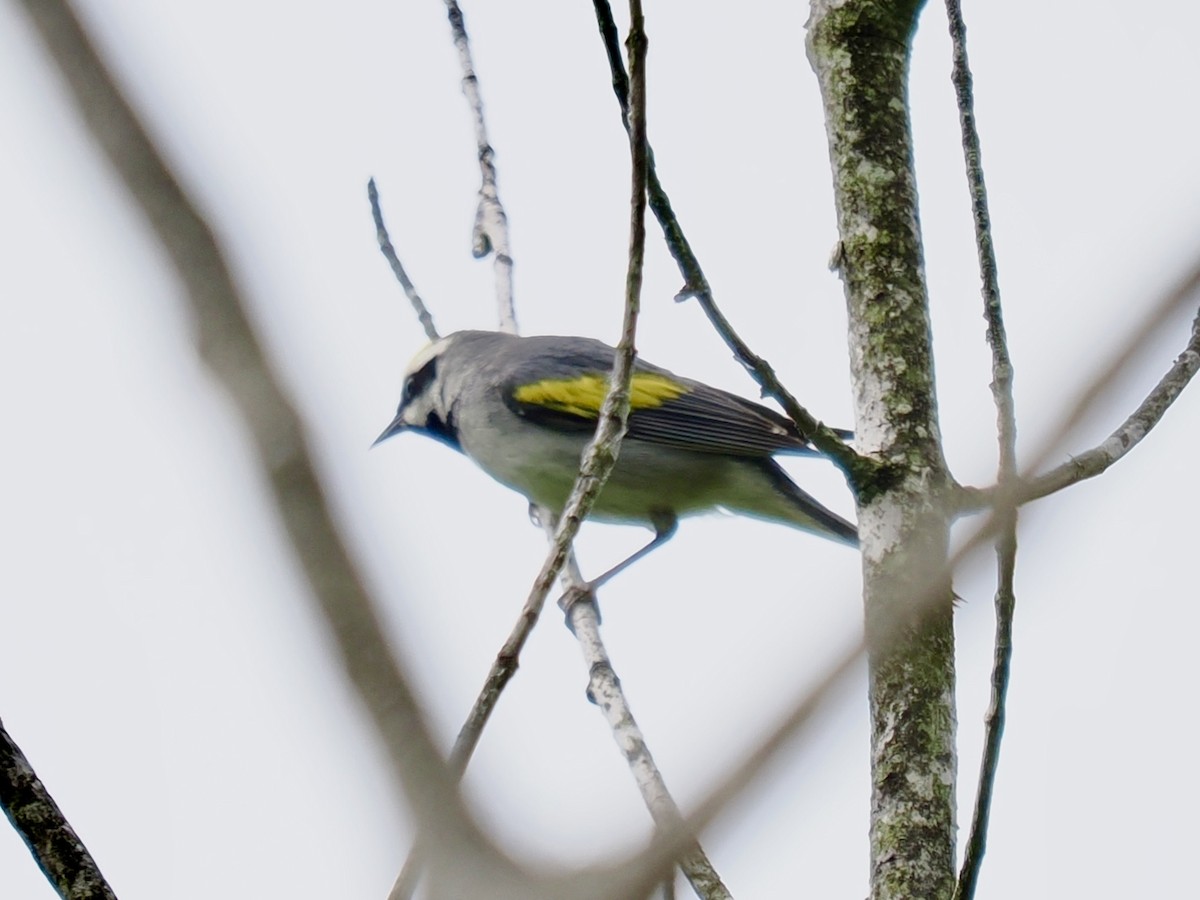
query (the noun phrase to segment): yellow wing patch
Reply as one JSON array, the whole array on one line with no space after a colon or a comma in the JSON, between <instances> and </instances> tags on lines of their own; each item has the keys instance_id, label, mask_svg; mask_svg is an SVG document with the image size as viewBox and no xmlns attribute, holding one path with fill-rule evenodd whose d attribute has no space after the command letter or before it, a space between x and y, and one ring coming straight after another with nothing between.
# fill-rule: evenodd
<instances>
[{"instance_id":1,"label":"yellow wing patch","mask_svg":"<svg viewBox=\"0 0 1200 900\"><path fill-rule=\"evenodd\" d=\"M607 375L586 374L568 379L547 379L518 387L513 394L514 399L519 402L585 418L596 419L608 389ZM634 373L631 383L631 410L656 408L689 392L690 388L663 375L654 373Z\"/></svg>"}]
</instances>

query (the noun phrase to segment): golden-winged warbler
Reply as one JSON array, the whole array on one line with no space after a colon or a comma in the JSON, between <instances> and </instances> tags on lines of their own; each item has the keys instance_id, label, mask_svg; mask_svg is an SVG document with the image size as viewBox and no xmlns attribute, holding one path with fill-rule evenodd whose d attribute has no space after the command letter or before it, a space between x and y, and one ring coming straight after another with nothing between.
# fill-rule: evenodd
<instances>
[{"instance_id":1,"label":"golden-winged warbler","mask_svg":"<svg viewBox=\"0 0 1200 900\"><path fill-rule=\"evenodd\" d=\"M614 359L614 349L600 341L574 336L517 336L501 332L461 331L437 340L418 353L406 371L397 414L375 443L406 430L427 434L464 453L493 478L558 515L578 474L582 453L594 432ZM617 464L591 510L591 520L644 524L654 529L655 537L647 546L591 583L594 587L671 537L681 516L718 508L795 527L856 547L856 528L800 489L771 457L776 453L812 454L816 452L791 421L762 405L638 360L632 377L630 413Z\"/></svg>"}]
</instances>

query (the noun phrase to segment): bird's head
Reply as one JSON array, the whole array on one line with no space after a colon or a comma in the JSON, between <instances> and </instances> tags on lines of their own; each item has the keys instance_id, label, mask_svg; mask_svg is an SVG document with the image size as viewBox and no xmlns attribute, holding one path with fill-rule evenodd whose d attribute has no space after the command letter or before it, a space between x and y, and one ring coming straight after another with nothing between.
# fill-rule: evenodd
<instances>
[{"instance_id":1,"label":"bird's head","mask_svg":"<svg viewBox=\"0 0 1200 900\"><path fill-rule=\"evenodd\" d=\"M395 416L375 441L373 446L401 432L412 431L423 433L461 450L452 414L452 397L448 396L445 357L453 345L457 335L451 335L432 342L420 351L409 364L404 375L401 398Z\"/></svg>"}]
</instances>

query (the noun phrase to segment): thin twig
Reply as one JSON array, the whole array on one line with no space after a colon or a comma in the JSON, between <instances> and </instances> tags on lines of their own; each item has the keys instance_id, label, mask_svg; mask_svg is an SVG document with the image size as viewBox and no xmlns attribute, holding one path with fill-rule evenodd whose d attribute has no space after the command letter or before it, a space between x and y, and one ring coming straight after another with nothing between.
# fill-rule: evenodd
<instances>
[{"instance_id":1,"label":"thin twig","mask_svg":"<svg viewBox=\"0 0 1200 900\"><path fill-rule=\"evenodd\" d=\"M599 615L593 598L587 597L569 604L567 608L568 623L579 644L589 676L588 696L603 712L646 804L658 828L672 831L681 827L684 817L671 795L630 708L601 637ZM633 163L630 257L626 296L626 318L621 342L632 348L635 322L630 313L639 301L645 237L645 202L647 169L645 67L646 39L640 1L631 0L631 27L627 42L632 85L629 138ZM697 840L691 840L679 858L679 865L698 896L704 900L730 900L731 895Z\"/></svg>"},{"instance_id":2,"label":"thin twig","mask_svg":"<svg viewBox=\"0 0 1200 900\"><path fill-rule=\"evenodd\" d=\"M0 804L15 829L29 849L42 872L63 900L116 900L116 896L104 878L97 864L50 794L19 747L0 721Z\"/></svg>"},{"instance_id":3,"label":"thin twig","mask_svg":"<svg viewBox=\"0 0 1200 900\"><path fill-rule=\"evenodd\" d=\"M952 81L955 87L967 176L971 198L988 341L992 357L992 393L997 415L997 435L999 448L998 485L1008 493L1017 476L1016 439L1017 431L1012 366L1003 318L996 258L974 109L972 77L966 49L966 29L959 0L946 0L953 51ZM997 570L997 588L994 601L996 615L990 700L985 720L985 735L976 798L961 868L955 889L954 900L972 900L986 847L989 817L1006 717L1006 700L1011 671L1013 622L1015 610L1015 572L1017 545L1017 507L998 508L999 525L995 546Z\"/></svg>"},{"instance_id":4,"label":"thin twig","mask_svg":"<svg viewBox=\"0 0 1200 900\"><path fill-rule=\"evenodd\" d=\"M513 264L506 214L499 198L493 148L488 139L482 101L462 12L455 0L445 0L455 46L458 51L462 73L462 88L472 112L481 177L479 199L472 237L472 253L478 259L494 252L494 272L500 331L515 334L519 331L516 318L513 285Z\"/></svg>"},{"instance_id":5,"label":"thin twig","mask_svg":"<svg viewBox=\"0 0 1200 900\"><path fill-rule=\"evenodd\" d=\"M1200 313L1192 323L1192 333L1188 343L1169 369L1132 414L1101 443L1040 476L1027 476L1013 485L1011 502L1020 505L1046 497L1080 482L1098 476L1124 457L1150 433L1200 369ZM1000 486L985 488L962 488L960 511L966 513L989 508L999 502ZM1173 295L1185 297L1200 287L1200 268L1196 268L1172 291ZM1072 419L1071 428L1078 420Z\"/></svg>"},{"instance_id":6,"label":"thin twig","mask_svg":"<svg viewBox=\"0 0 1200 900\"><path fill-rule=\"evenodd\" d=\"M249 324L245 304L212 233L111 78L70 8L61 0L24 0L23 4L50 55L58 67L93 138L152 227L185 288L196 327L199 354L240 410L276 509L338 651L344 673L355 688L386 751L399 799L406 799L424 833L434 836L449 852L476 855L479 869L498 884L524 884L529 880L491 846L464 809L454 783L427 730L414 694L383 634L377 610L339 532L316 473L303 423L290 403ZM462 877L447 866L448 878Z\"/></svg>"},{"instance_id":7,"label":"thin twig","mask_svg":"<svg viewBox=\"0 0 1200 900\"><path fill-rule=\"evenodd\" d=\"M672 796L630 709L600 634L598 614L594 602L577 600L568 606L567 615L570 628L576 636L589 674L588 696L602 711L629 767L644 801L658 828L669 832L684 827L684 816ZM680 847L679 866L698 897L708 900L729 900L732 896L698 841L693 838Z\"/></svg>"},{"instance_id":8,"label":"thin twig","mask_svg":"<svg viewBox=\"0 0 1200 900\"><path fill-rule=\"evenodd\" d=\"M368 184L368 196L376 229L377 241L382 252L409 300L427 337L432 341L437 340L439 336L431 315L403 266L392 243L384 221L374 178L370 178Z\"/></svg>"},{"instance_id":9,"label":"thin twig","mask_svg":"<svg viewBox=\"0 0 1200 900\"><path fill-rule=\"evenodd\" d=\"M833 460L848 477L852 487L864 483L876 468L877 463L858 454L844 442L837 432L818 420L782 385L770 364L750 348L717 306L712 290L672 208L669 198L658 177L652 147L647 146L647 179L649 204L662 229L667 246L685 282L676 300L696 299L715 329L739 362L759 384L763 394L776 400L806 438L819 450ZM629 82L621 56L618 33L608 0L593 0L597 22L609 65L613 89L619 104L625 128L629 129Z\"/></svg>"},{"instance_id":10,"label":"thin twig","mask_svg":"<svg viewBox=\"0 0 1200 900\"><path fill-rule=\"evenodd\" d=\"M1048 443L1047 449L1026 468L1033 470L1041 467L1058 446L1064 436L1076 427L1088 413L1099 395L1106 391L1158 328L1200 289L1200 259L1194 259L1182 278L1166 292L1139 326L1127 339L1121 350L1109 361L1077 400L1056 431L1057 440ZM1173 392L1168 388L1155 402L1155 406L1164 403L1169 406L1181 391L1185 381ZM1195 353L1195 328L1188 349Z\"/></svg>"},{"instance_id":11,"label":"thin twig","mask_svg":"<svg viewBox=\"0 0 1200 900\"><path fill-rule=\"evenodd\" d=\"M1013 620L1015 604L1016 510L1011 508L996 511L999 532L995 546L998 580L994 601L996 618L989 705L985 718L985 738L980 765L980 772L970 830L953 900L973 898L986 847L991 803L999 760L1000 747L1006 722L1006 699L1011 672Z\"/></svg>"}]
</instances>

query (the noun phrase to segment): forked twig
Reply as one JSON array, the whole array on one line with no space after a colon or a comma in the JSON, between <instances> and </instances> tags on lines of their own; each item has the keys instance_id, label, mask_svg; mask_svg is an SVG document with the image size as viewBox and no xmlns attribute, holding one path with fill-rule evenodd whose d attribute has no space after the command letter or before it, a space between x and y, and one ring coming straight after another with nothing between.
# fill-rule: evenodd
<instances>
[{"instance_id":1,"label":"forked twig","mask_svg":"<svg viewBox=\"0 0 1200 900\"><path fill-rule=\"evenodd\" d=\"M494 162L495 153L488 139L482 101L462 12L455 0L445 0L455 46L458 51L462 73L462 90L471 108L481 175L478 204L472 237L472 253L478 259L494 253L495 290L499 309L499 331L515 334L519 331L516 319L513 284L513 264L506 214L498 196L497 174Z\"/></svg>"},{"instance_id":2,"label":"forked twig","mask_svg":"<svg viewBox=\"0 0 1200 900\"><path fill-rule=\"evenodd\" d=\"M952 81L955 87L966 169L971 198L988 341L992 357L992 393L997 413L997 434L999 449L998 486L1008 494L1017 477L1015 402L1013 388L1013 371L1002 313L997 266L973 100L972 76L967 56L966 31L959 0L946 0L953 51ZM995 546L997 570L997 586L994 601L996 619L989 705L985 719L985 736L975 802L960 872L955 888L954 900L969 900L973 897L986 846L990 810L1006 718L1006 701L1011 672L1013 621L1015 610L1015 571L1017 547L1017 506L996 507L998 525Z\"/></svg>"}]
</instances>

